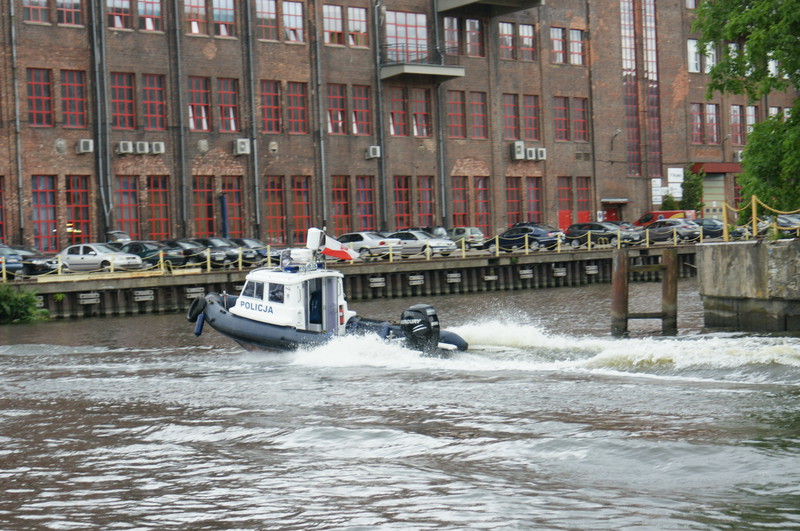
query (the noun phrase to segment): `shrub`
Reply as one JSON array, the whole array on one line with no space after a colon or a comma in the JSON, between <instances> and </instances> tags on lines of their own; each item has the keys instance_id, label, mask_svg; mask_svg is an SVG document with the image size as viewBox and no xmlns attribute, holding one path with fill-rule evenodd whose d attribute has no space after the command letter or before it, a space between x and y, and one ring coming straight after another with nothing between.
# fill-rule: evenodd
<instances>
[{"instance_id":1,"label":"shrub","mask_svg":"<svg viewBox=\"0 0 800 531\"><path fill-rule=\"evenodd\" d=\"M10 323L27 322L32 320L46 318L48 311L37 309L37 300L34 293L16 289L6 285L0 285L0 322L5 324Z\"/></svg>"}]
</instances>

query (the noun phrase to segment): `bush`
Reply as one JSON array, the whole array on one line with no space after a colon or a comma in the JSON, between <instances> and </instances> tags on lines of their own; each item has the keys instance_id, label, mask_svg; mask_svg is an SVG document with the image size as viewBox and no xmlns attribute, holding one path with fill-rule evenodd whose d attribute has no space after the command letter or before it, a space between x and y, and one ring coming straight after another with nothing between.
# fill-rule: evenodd
<instances>
[{"instance_id":1,"label":"bush","mask_svg":"<svg viewBox=\"0 0 800 531\"><path fill-rule=\"evenodd\" d=\"M0 285L0 323L6 324L9 323L28 322L33 320L47 318L48 311L37 309L37 300L34 293L19 290L7 285Z\"/></svg>"}]
</instances>

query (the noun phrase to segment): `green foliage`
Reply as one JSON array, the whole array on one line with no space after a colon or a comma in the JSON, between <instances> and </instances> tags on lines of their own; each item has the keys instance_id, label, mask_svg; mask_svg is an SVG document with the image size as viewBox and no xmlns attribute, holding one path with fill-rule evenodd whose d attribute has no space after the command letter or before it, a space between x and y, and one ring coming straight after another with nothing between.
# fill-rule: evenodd
<instances>
[{"instance_id":1,"label":"green foliage","mask_svg":"<svg viewBox=\"0 0 800 531\"><path fill-rule=\"evenodd\" d=\"M695 210L700 215L705 204L702 202L703 192L703 184L705 177L705 172L701 170L699 173L694 173L688 168L684 170L684 181L682 186L683 194L680 203L680 209L685 210Z\"/></svg>"},{"instance_id":2,"label":"green foliage","mask_svg":"<svg viewBox=\"0 0 800 531\"><path fill-rule=\"evenodd\" d=\"M18 290L7 285L0 285L0 323L14 323L31 321L37 319L47 317L47 311L37 309L37 300L34 293Z\"/></svg>"},{"instance_id":3,"label":"green foliage","mask_svg":"<svg viewBox=\"0 0 800 531\"><path fill-rule=\"evenodd\" d=\"M662 201L661 205L660 210L679 210L680 208L678 201L670 194L667 194L662 197Z\"/></svg>"}]
</instances>

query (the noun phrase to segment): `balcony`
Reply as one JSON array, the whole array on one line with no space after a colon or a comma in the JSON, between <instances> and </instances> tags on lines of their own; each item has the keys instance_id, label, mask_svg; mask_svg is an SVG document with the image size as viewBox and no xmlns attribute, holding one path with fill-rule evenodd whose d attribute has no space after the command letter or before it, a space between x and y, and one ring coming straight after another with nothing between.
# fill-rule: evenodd
<instances>
[{"instance_id":1,"label":"balcony","mask_svg":"<svg viewBox=\"0 0 800 531\"><path fill-rule=\"evenodd\" d=\"M465 76L465 67L458 65L459 57L434 50L430 50L426 47L412 46L405 43L381 45L381 60L380 69L381 79L387 79L402 76L430 76L435 77L442 81Z\"/></svg>"},{"instance_id":2,"label":"balcony","mask_svg":"<svg viewBox=\"0 0 800 531\"><path fill-rule=\"evenodd\" d=\"M438 5L439 12L444 12L463 7L473 5L487 6L491 8L492 16L502 15L532 8L544 6L545 0L439 0Z\"/></svg>"}]
</instances>

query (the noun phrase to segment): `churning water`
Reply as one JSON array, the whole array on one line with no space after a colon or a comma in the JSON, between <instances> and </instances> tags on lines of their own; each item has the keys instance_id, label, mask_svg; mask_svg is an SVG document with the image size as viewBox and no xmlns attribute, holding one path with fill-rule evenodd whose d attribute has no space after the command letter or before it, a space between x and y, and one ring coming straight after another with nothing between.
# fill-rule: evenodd
<instances>
[{"instance_id":1,"label":"churning water","mask_svg":"<svg viewBox=\"0 0 800 531\"><path fill-rule=\"evenodd\" d=\"M800 338L702 331L702 310L694 282L681 282L678 337L658 337L659 322L636 323L629 339L610 338L609 285L430 298L444 325L463 335L474 348L449 359L431 358L369 338L343 338L322 347L289 354L247 353L209 328L197 339L182 315L99 318L0 328L0 528L7 529L637 529L800 529ZM420 300L383 300L352 304L363 316L398 318L402 309ZM657 304L660 285L632 286L634 306Z\"/></svg>"}]
</instances>

